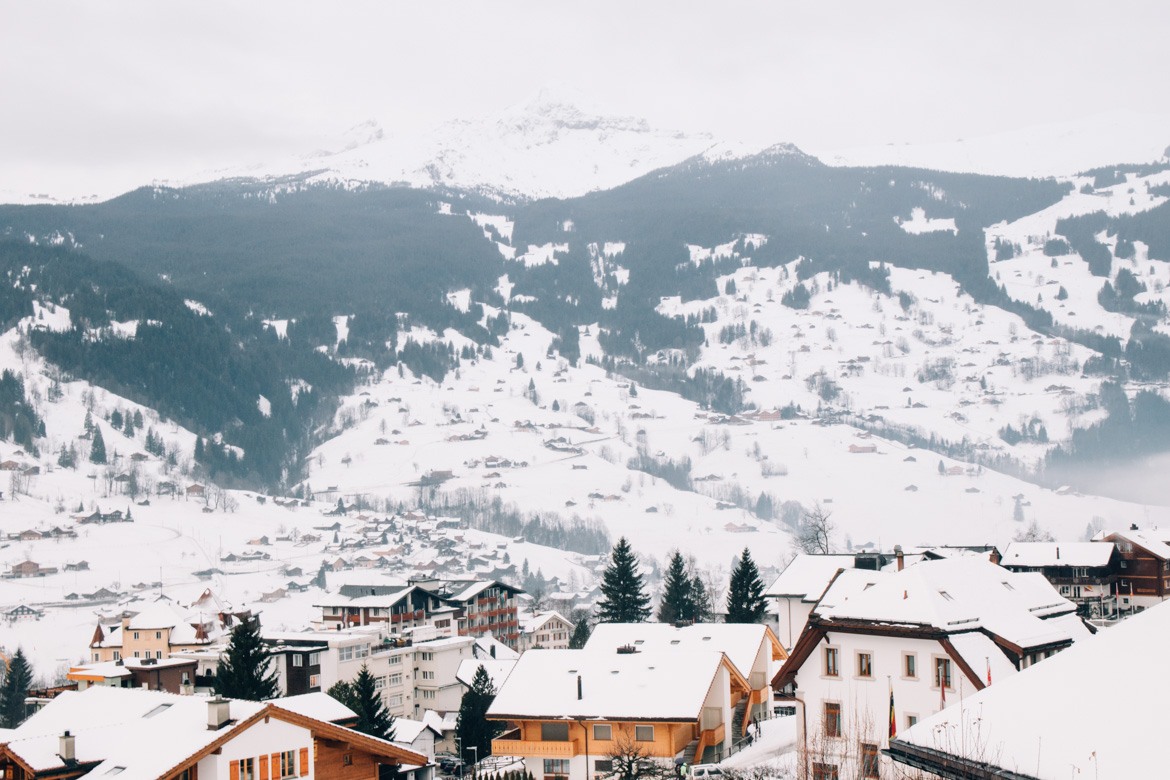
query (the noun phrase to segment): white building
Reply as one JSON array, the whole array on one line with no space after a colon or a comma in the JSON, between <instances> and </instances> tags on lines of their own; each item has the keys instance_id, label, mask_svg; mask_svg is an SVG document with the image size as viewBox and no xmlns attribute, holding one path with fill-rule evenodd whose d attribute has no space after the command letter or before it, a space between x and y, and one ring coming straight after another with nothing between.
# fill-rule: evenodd
<instances>
[{"instance_id":1,"label":"white building","mask_svg":"<svg viewBox=\"0 0 1170 780\"><path fill-rule=\"evenodd\" d=\"M1166 761L1165 701L1170 697L1170 676L1161 671L1165 664L1165 649L1170 642L1170 606L1159 605L1133 616L1026 672L989 687L899 733L890 743L890 755L898 762L940 775L945 765L950 777L1028 777L1054 780L1068 778L1139 778L1164 776Z\"/></svg>"},{"instance_id":2,"label":"white building","mask_svg":"<svg viewBox=\"0 0 1170 780\"><path fill-rule=\"evenodd\" d=\"M155 691L95 686L83 692L64 692L15 729L0 735L0 770L4 777L38 778L59 777L105 778L120 775L127 778L165 778L172 780L247 778L377 777L381 766L395 765L423 780L429 776L427 757L402 747L337 725L333 720L355 714L323 694L264 703L176 695Z\"/></svg>"},{"instance_id":3,"label":"white building","mask_svg":"<svg viewBox=\"0 0 1170 780\"><path fill-rule=\"evenodd\" d=\"M547 649L568 649L570 640L573 630L573 623L556 611L546 611L537 614L526 620L521 620L521 629L518 648L521 652L537 647Z\"/></svg>"},{"instance_id":4,"label":"white building","mask_svg":"<svg viewBox=\"0 0 1170 780\"><path fill-rule=\"evenodd\" d=\"M791 651L800 635L814 606L838 571L854 568L854 555L820 555L798 554L765 592L774 620L773 629L785 649Z\"/></svg>"},{"instance_id":5,"label":"white building","mask_svg":"<svg viewBox=\"0 0 1170 780\"><path fill-rule=\"evenodd\" d=\"M816 606L791 656L773 683L779 700L791 700L797 708L799 742L811 777L879 777L887 759L879 757L892 730L902 730L987 686L989 680L997 683L1091 634L1075 613L1075 604L1061 597L1039 573L1013 573L975 556L928 561L894 572L852 569L839 573Z\"/></svg>"}]
</instances>

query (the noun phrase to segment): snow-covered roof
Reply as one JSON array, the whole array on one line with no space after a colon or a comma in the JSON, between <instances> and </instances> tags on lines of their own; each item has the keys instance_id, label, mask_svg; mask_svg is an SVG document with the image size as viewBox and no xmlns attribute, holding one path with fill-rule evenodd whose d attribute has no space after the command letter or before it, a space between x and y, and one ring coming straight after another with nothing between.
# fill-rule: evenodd
<instances>
[{"instance_id":1,"label":"snow-covered roof","mask_svg":"<svg viewBox=\"0 0 1170 780\"><path fill-rule=\"evenodd\" d=\"M522 631L526 633L531 633L538 630L549 622L555 620L559 620L571 627L573 623L556 610L550 610L538 613L530 617L521 619L522 625ZM575 598L575 594L565 594L571 598Z\"/></svg>"},{"instance_id":2,"label":"snow-covered roof","mask_svg":"<svg viewBox=\"0 0 1170 780\"><path fill-rule=\"evenodd\" d=\"M1126 530L1113 533L1107 539L1115 537L1129 542L1164 560L1170 560L1170 546L1163 541L1161 533L1136 530Z\"/></svg>"},{"instance_id":3,"label":"snow-covered roof","mask_svg":"<svg viewBox=\"0 0 1170 780\"><path fill-rule=\"evenodd\" d=\"M1013 573L982 558L960 557L943 560L926 561L896 572L850 570L839 576L814 609L814 614L828 620L853 620L932 627L950 633L985 629L1020 647L1033 647L1053 641L1076 639L1071 624L1043 619L1075 612L1075 605L1063 597L1038 573Z\"/></svg>"},{"instance_id":4,"label":"snow-covered roof","mask_svg":"<svg viewBox=\"0 0 1170 780\"><path fill-rule=\"evenodd\" d=\"M429 729L436 733L438 737L442 738L442 733L439 727L440 722L433 719L427 720L424 715L424 720L415 720L402 717L394 718L394 732L395 742L401 743L408 747L415 741L424 730Z\"/></svg>"},{"instance_id":5,"label":"snow-covered roof","mask_svg":"<svg viewBox=\"0 0 1170 780\"><path fill-rule=\"evenodd\" d=\"M281 710L292 714L287 717L309 718L313 728L332 733L337 728L307 710L328 714L337 710L315 698L293 697L301 701L252 702L229 699L229 723L218 730L207 729L208 699L149 690L93 686L82 692L66 692L56 697L9 735L6 749L39 774L65 768L59 754L59 736L68 730L74 737L76 761L95 765L86 776L119 775L119 780L151 780L169 774L179 763L250 725L249 719L267 713L279 719ZM426 762L424 757L414 753L403 753L403 760ZM389 748L390 743L355 735L355 739L371 740ZM355 734L344 729L338 734Z\"/></svg>"},{"instance_id":6,"label":"snow-covered roof","mask_svg":"<svg viewBox=\"0 0 1170 780\"><path fill-rule=\"evenodd\" d=\"M288 711L323 721L336 723L358 717L356 713L333 697L323 692L313 692L271 700L272 704Z\"/></svg>"},{"instance_id":7,"label":"snow-covered roof","mask_svg":"<svg viewBox=\"0 0 1170 780\"><path fill-rule=\"evenodd\" d=\"M185 622L185 614L170 602L164 601L158 601L131 618L127 627L131 630L168 629Z\"/></svg>"},{"instance_id":8,"label":"snow-covered roof","mask_svg":"<svg viewBox=\"0 0 1170 780\"><path fill-rule=\"evenodd\" d=\"M991 685L900 733L897 742L981 761L1031 777L1050 778L1075 776L1110 778L1150 776L1154 768L1164 765L1165 724L1160 703L1170 697L1170 675L1158 673L1164 664L1164 648L1170 641L1170 607L1160 604L1009 678ZM1094 718L1086 715L1087 693L1094 713L1127 713L1125 718ZM1085 670L1093 670L1091 690L1069 682L1085 678Z\"/></svg>"},{"instance_id":9,"label":"snow-covered roof","mask_svg":"<svg viewBox=\"0 0 1170 780\"><path fill-rule=\"evenodd\" d=\"M615 652L618 647L630 645L641 651L666 652L716 651L724 653L744 679L749 677L762 644L768 641L768 628L760 624L732 624L720 623L698 624L682 627L661 623L639 623L627 624L601 623L594 628L585 646L586 650Z\"/></svg>"},{"instance_id":10,"label":"snow-covered roof","mask_svg":"<svg viewBox=\"0 0 1170 780\"><path fill-rule=\"evenodd\" d=\"M1054 566L1097 567L1107 566L1115 547L1112 543L1096 542L1012 542L1005 550L1001 565L1039 568Z\"/></svg>"},{"instance_id":11,"label":"snow-covered roof","mask_svg":"<svg viewBox=\"0 0 1170 780\"><path fill-rule=\"evenodd\" d=\"M515 661L521 654L495 639L489 632L482 636L476 638L472 653L478 658Z\"/></svg>"},{"instance_id":12,"label":"snow-covered roof","mask_svg":"<svg viewBox=\"0 0 1170 780\"><path fill-rule=\"evenodd\" d=\"M489 709L488 716L503 719L601 718L611 720L647 720L670 721L697 719L720 666L726 662L722 652L644 652L621 654L612 651L568 650L534 650L524 652ZM581 694L578 698L578 677L581 681Z\"/></svg>"},{"instance_id":13,"label":"snow-covered roof","mask_svg":"<svg viewBox=\"0 0 1170 780\"><path fill-rule=\"evenodd\" d=\"M824 555L798 554L766 591L765 595L775 597L797 597L809 601L816 601L823 592L839 569L853 569L855 558L851 555Z\"/></svg>"},{"instance_id":14,"label":"snow-covered roof","mask_svg":"<svg viewBox=\"0 0 1170 780\"><path fill-rule=\"evenodd\" d=\"M516 663L516 659L465 659L460 662L456 675L456 679L470 688L479 668L483 667L487 672L495 690L499 691L508 678Z\"/></svg>"}]
</instances>

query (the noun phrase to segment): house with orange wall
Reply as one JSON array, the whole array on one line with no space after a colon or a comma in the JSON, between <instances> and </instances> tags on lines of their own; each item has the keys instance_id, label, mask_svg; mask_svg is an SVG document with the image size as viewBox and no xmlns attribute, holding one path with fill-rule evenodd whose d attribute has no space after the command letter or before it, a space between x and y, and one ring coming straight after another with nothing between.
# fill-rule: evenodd
<instances>
[{"instance_id":1,"label":"house with orange wall","mask_svg":"<svg viewBox=\"0 0 1170 780\"><path fill-rule=\"evenodd\" d=\"M751 687L724 653L713 651L636 650L632 645L616 649L530 650L521 656L488 710L488 719L505 723L507 731L492 742L492 754L520 757L537 780L598 780L614 773L613 756L635 754L665 764L717 761L728 743L733 715L733 696L746 697Z\"/></svg>"}]
</instances>

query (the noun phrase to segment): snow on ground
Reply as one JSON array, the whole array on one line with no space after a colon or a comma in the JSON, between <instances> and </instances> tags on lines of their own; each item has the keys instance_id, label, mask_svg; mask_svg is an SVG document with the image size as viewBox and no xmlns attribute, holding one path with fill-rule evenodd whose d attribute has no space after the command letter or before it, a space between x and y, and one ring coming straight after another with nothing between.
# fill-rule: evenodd
<instances>
[{"instance_id":1,"label":"snow on ground","mask_svg":"<svg viewBox=\"0 0 1170 780\"><path fill-rule=\"evenodd\" d=\"M491 215L479 213L470 213L469 211L468 215L475 223L481 227L490 226L507 244L511 244L514 226L514 222L506 216L500 215Z\"/></svg>"},{"instance_id":2,"label":"snow on ground","mask_svg":"<svg viewBox=\"0 0 1170 780\"><path fill-rule=\"evenodd\" d=\"M529 245L524 253L517 256L516 260L529 267L547 264L558 265L557 252L568 252L568 244L555 244L550 242L539 246Z\"/></svg>"},{"instance_id":3,"label":"snow on ground","mask_svg":"<svg viewBox=\"0 0 1170 780\"><path fill-rule=\"evenodd\" d=\"M725 759L720 765L725 770L738 770L758 767L767 770L768 776L778 778L794 778L798 776L797 724L796 715L765 720L759 723L760 735L747 747Z\"/></svg>"},{"instance_id":4,"label":"snow on ground","mask_svg":"<svg viewBox=\"0 0 1170 780\"><path fill-rule=\"evenodd\" d=\"M335 346L340 343L347 340L349 329L349 315L340 315L332 317L336 328L336 339Z\"/></svg>"},{"instance_id":5,"label":"snow on ground","mask_svg":"<svg viewBox=\"0 0 1170 780\"><path fill-rule=\"evenodd\" d=\"M954 218L928 218L923 208L917 207L912 209L911 218L904 220L895 218L895 220L901 229L909 234L921 234L933 232L949 232L957 234L957 229Z\"/></svg>"},{"instance_id":6,"label":"snow on ground","mask_svg":"<svg viewBox=\"0 0 1170 780\"><path fill-rule=\"evenodd\" d=\"M272 329L279 339L287 338L287 331L290 320L286 319L276 319L274 320L264 320L262 321L265 326Z\"/></svg>"},{"instance_id":7,"label":"snow on ground","mask_svg":"<svg viewBox=\"0 0 1170 780\"><path fill-rule=\"evenodd\" d=\"M210 316L211 314L210 310L200 302L190 299L186 299L184 302L188 309L196 313L205 316Z\"/></svg>"},{"instance_id":8,"label":"snow on ground","mask_svg":"<svg viewBox=\"0 0 1170 780\"><path fill-rule=\"evenodd\" d=\"M1087 263L1077 253L1052 257L1043 253L1045 241L1056 236L1057 221L1062 218L1102 211L1112 216L1142 212L1163 204L1168 199L1150 192L1153 188L1170 183L1170 171L1142 177L1131 175L1125 182L1087 192L1080 190L1092 180L1085 178L1073 179L1074 188L1065 198L1045 209L1012 222L993 225L987 231L989 247L998 239L1020 246L1020 251L1014 258L992 263L991 272L994 278L1003 284L1011 296L1049 311L1057 323L1070 327L1090 330L1127 340L1134 319L1126 314L1106 311L1096 299L1106 279L1091 274ZM1114 278L1119 268L1126 267L1151 289L1141 300L1162 300L1169 304L1170 264L1150 259L1144 248L1129 260L1114 259L1109 279ZM1116 240L1101 236L1111 248ZM994 249L990 249L990 259L994 261Z\"/></svg>"},{"instance_id":9,"label":"snow on ground","mask_svg":"<svg viewBox=\"0 0 1170 780\"><path fill-rule=\"evenodd\" d=\"M446 296L447 301L456 309L465 313L469 311L470 307L471 292L470 289L464 289L449 293Z\"/></svg>"}]
</instances>

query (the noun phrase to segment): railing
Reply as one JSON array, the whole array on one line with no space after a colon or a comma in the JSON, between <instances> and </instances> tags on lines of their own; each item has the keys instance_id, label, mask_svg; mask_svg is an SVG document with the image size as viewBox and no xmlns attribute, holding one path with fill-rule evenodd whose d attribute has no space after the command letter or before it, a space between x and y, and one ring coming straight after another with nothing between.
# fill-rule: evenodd
<instances>
[{"instance_id":1,"label":"railing","mask_svg":"<svg viewBox=\"0 0 1170 780\"><path fill-rule=\"evenodd\" d=\"M558 758L570 758L576 755L575 743L568 741L563 742L523 740L505 735L492 740L492 755L531 756Z\"/></svg>"}]
</instances>

